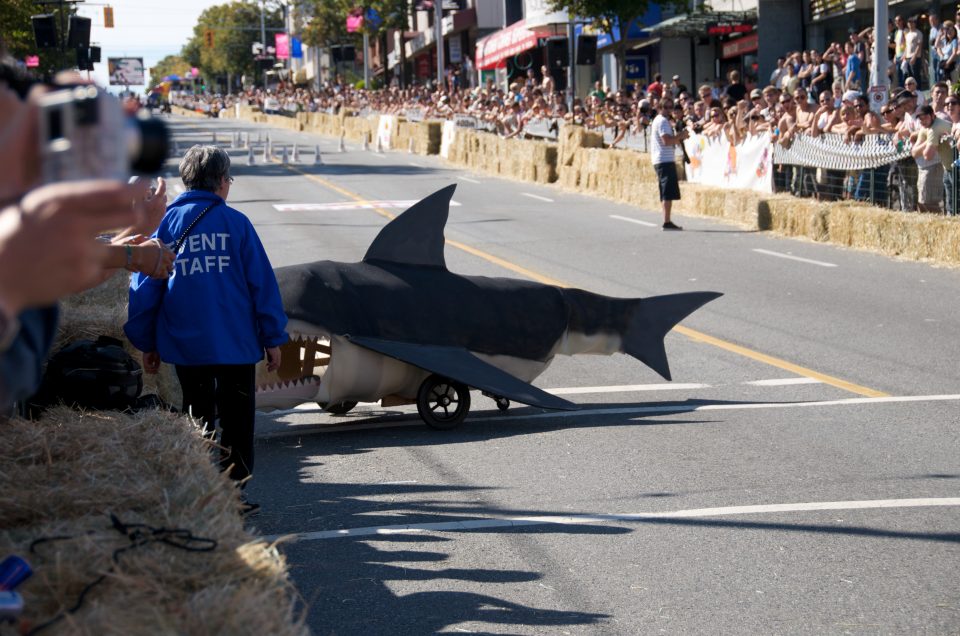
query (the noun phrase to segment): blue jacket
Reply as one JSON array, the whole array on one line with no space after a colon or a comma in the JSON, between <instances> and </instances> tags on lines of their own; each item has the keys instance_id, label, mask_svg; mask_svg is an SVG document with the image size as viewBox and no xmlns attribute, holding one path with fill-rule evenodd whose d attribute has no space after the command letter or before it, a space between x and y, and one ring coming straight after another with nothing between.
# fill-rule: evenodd
<instances>
[{"instance_id":1,"label":"blue jacket","mask_svg":"<svg viewBox=\"0 0 960 636\"><path fill-rule=\"evenodd\" d=\"M170 205L154 236L171 247L191 222L210 204L215 204L192 230L176 257L174 274L167 280L154 280L143 274L132 275L129 297L128 320L123 329L134 346L144 352L158 351L163 362L180 365L247 364L261 361L265 348L281 345L289 339L284 331L287 322L274 273L258 235L245 215L227 206L222 198L211 192L195 190L182 193Z\"/></svg>"}]
</instances>

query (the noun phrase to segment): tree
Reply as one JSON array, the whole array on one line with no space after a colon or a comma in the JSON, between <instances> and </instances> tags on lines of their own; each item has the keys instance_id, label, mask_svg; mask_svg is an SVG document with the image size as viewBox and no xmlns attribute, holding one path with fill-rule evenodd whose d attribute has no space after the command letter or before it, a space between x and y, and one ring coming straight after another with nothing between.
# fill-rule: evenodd
<instances>
[{"instance_id":1,"label":"tree","mask_svg":"<svg viewBox=\"0 0 960 636\"><path fill-rule=\"evenodd\" d=\"M405 68L406 64L405 45L402 35L409 27L410 5L409 0L370 0L367 6L375 11L382 21L375 25L365 20L364 27L369 29L370 38L376 37L381 43L381 64L384 74L384 84L388 85L388 72L387 39L391 31L401 31L399 57L398 61L401 71L400 82L402 87L406 87Z\"/></svg>"},{"instance_id":2,"label":"tree","mask_svg":"<svg viewBox=\"0 0 960 636\"><path fill-rule=\"evenodd\" d=\"M226 75L228 89L233 76L245 74L255 75L257 70L252 50L253 43L260 41L260 8L258 4L245 1L236 1L225 4L211 6L202 12L194 29L193 35L181 52L181 58L199 68L206 81ZM272 5L265 10L265 25L268 30L268 36L283 25L282 13L277 5ZM213 33L212 46L208 46L205 35L208 31Z\"/></svg>"},{"instance_id":3,"label":"tree","mask_svg":"<svg viewBox=\"0 0 960 636\"><path fill-rule=\"evenodd\" d=\"M547 0L552 10L557 11L566 10L571 18L576 17L590 21L595 28L603 32L612 34L615 27L619 27L621 38L613 45L619 71L619 85L623 83L625 68L624 62L627 48L626 33L631 23L637 20L648 11L649 0ZM661 7L672 5L678 12L684 12L689 4L687 0L661 0L659 3Z\"/></svg>"},{"instance_id":4,"label":"tree","mask_svg":"<svg viewBox=\"0 0 960 636\"><path fill-rule=\"evenodd\" d=\"M164 77L171 75L176 75L182 78L189 76L191 68L191 64L180 55L169 55L158 61L152 68L148 91L162 81Z\"/></svg>"},{"instance_id":5,"label":"tree","mask_svg":"<svg viewBox=\"0 0 960 636\"><path fill-rule=\"evenodd\" d=\"M76 63L74 51L61 52L57 49L41 50L36 46L31 18L32 15L43 13L41 6L32 0L0 0L0 41L14 58L22 60L28 55L41 55L41 68L48 70L58 70L73 67ZM50 12L54 14L59 38L64 42L66 38L61 28L75 11L74 7L67 5L62 10L64 14L61 18L61 8L53 8Z\"/></svg>"}]
</instances>

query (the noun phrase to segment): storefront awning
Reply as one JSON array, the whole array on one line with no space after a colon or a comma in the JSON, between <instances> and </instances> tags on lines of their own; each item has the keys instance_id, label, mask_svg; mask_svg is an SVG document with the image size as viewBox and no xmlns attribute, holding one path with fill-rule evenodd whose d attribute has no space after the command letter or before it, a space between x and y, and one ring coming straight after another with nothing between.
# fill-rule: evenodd
<instances>
[{"instance_id":1,"label":"storefront awning","mask_svg":"<svg viewBox=\"0 0 960 636\"><path fill-rule=\"evenodd\" d=\"M663 38L675 38L698 37L713 35L726 35L731 33L746 32L750 31L757 21L757 10L753 9L744 11L731 11L701 12L676 16L644 29L651 34Z\"/></svg>"},{"instance_id":2,"label":"storefront awning","mask_svg":"<svg viewBox=\"0 0 960 636\"><path fill-rule=\"evenodd\" d=\"M539 38L543 37L548 33L538 30L546 27L539 27L535 30L526 27L525 22L521 20L478 41L476 45L476 68L482 70L493 68L502 60L537 46Z\"/></svg>"}]
</instances>

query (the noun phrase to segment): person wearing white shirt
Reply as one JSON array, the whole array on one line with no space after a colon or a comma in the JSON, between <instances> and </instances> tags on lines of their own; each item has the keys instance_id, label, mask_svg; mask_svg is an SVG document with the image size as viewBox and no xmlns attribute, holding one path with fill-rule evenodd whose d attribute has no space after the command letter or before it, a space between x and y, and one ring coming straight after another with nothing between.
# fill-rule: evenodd
<instances>
[{"instance_id":1,"label":"person wearing white shirt","mask_svg":"<svg viewBox=\"0 0 960 636\"><path fill-rule=\"evenodd\" d=\"M672 120L673 108L673 99L669 96L663 96L660 101L658 113L651 124L650 147L651 161L658 177L659 191L663 214L663 221L662 230L667 231L683 230L671 221L672 200L680 200L680 192L675 160L675 148L683 142L689 135L685 128L679 132L675 132Z\"/></svg>"}]
</instances>

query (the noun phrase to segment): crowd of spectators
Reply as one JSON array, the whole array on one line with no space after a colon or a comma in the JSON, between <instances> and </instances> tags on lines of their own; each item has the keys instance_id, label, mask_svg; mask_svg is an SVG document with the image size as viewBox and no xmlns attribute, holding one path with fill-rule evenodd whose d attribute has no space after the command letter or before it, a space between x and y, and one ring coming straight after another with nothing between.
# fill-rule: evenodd
<instances>
[{"instance_id":1,"label":"crowd of spectators","mask_svg":"<svg viewBox=\"0 0 960 636\"><path fill-rule=\"evenodd\" d=\"M960 98L951 94L951 83L957 76L958 45L956 23L929 15L929 37L919 30L916 17L894 16L890 23L888 72L893 89L880 113L871 110L866 91L874 29L850 30L846 42L832 42L823 50L792 51L780 58L767 81L744 80L739 71L731 70L723 80L705 80L690 91L676 75L668 83L658 73L647 86L632 85L609 93L598 80L586 95L569 100L547 68L531 69L504 87L489 80L484 85L454 84L441 91L430 85L364 90L335 79L316 89L284 85L270 90L252 88L237 94L200 98L200 106L212 114L239 102L269 113L338 112L396 114L412 119L471 118L477 126L507 137L539 136L563 123L607 130L614 146L629 135L642 137L667 96L675 123L707 137L725 136L734 145L749 135L769 132L774 143L789 146L800 135L837 134L848 144L862 142L867 134L891 135L910 149L935 145L944 176L933 170L930 179L949 182L945 188L917 187L918 208L936 210L949 195L954 138L960 138ZM940 135L934 145L926 130L936 130ZM823 191L823 196L836 197L844 193ZM918 157L919 175L926 160ZM927 123L930 108L935 122ZM946 209L953 212L950 200Z\"/></svg>"}]
</instances>

